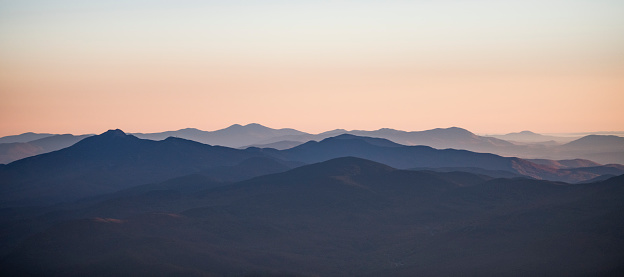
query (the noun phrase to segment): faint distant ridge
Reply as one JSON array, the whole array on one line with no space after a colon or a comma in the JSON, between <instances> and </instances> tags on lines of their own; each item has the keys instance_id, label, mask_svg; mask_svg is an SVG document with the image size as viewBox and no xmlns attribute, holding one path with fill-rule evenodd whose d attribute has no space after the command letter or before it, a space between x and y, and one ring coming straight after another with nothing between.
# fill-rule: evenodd
<instances>
[{"instance_id":1,"label":"faint distant ridge","mask_svg":"<svg viewBox=\"0 0 624 277\"><path fill-rule=\"evenodd\" d=\"M559 143L563 143L568 142L576 138L572 137L554 136L549 136L536 133L531 131L525 130L525 131L510 133L503 135L488 135L488 137L491 137L509 141L529 143L545 142L552 141Z\"/></svg>"},{"instance_id":2,"label":"faint distant ridge","mask_svg":"<svg viewBox=\"0 0 624 277\"><path fill-rule=\"evenodd\" d=\"M248 146L270 138L281 136L307 134L290 128L278 129L274 129L255 123L245 125L235 124L223 129L212 131L204 131L192 128L188 128L175 131L170 131L158 133L134 133L134 135L140 138L155 140L161 140L171 136L183 138L211 145L218 145L232 147L239 147Z\"/></svg>"},{"instance_id":3,"label":"faint distant ridge","mask_svg":"<svg viewBox=\"0 0 624 277\"><path fill-rule=\"evenodd\" d=\"M562 146L562 148L585 149L587 148L592 149L600 149L604 148L607 149L611 149L614 147L618 149L624 149L624 138L619 136L611 135L589 135L568 143Z\"/></svg>"},{"instance_id":4,"label":"faint distant ridge","mask_svg":"<svg viewBox=\"0 0 624 277\"><path fill-rule=\"evenodd\" d=\"M46 136L42 138L26 142L0 143L0 164L4 163L5 164L28 157L59 150L70 146L79 141L92 135L84 135L76 136L69 134L64 134L62 135L54 135Z\"/></svg>"},{"instance_id":5,"label":"faint distant ridge","mask_svg":"<svg viewBox=\"0 0 624 277\"><path fill-rule=\"evenodd\" d=\"M505 147L513 147L514 145L506 141L494 138L479 136L465 129L457 127L452 127L448 128L438 128L430 130L420 131L405 131L387 128L384 128L372 131L358 130L350 130L338 129L317 134L290 135L272 138L261 143L267 144L285 140L294 141L307 141L312 140L319 141L324 139L342 134L348 134L376 138L381 138L389 140L393 142L405 145L424 145L440 149L452 148L457 149L464 149L472 151L485 152L492 152L493 149L497 149Z\"/></svg>"},{"instance_id":6,"label":"faint distant ridge","mask_svg":"<svg viewBox=\"0 0 624 277\"><path fill-rule=\"evenodd\" d=\"M52 136L55 134L42 133L38 133L28 132L21 134L17 135L13 135L2 137L0 139L0 143L23 143L33 141L39 139L41 139L47 137Z\"/></svg>"},{"instance_id":7,"label":"faint distant ridge","mask_svg":"<svg viewBox=\"0 0 624 277\"><path fill-rule=\"evenodd\" d=\"M605 164L615 163L620 164L624 164L624 137L622 137L611 135L589 135L558 147L556 149L559 153L563 153L567 158L581 157Z\"/></svg>"}]
</instances>

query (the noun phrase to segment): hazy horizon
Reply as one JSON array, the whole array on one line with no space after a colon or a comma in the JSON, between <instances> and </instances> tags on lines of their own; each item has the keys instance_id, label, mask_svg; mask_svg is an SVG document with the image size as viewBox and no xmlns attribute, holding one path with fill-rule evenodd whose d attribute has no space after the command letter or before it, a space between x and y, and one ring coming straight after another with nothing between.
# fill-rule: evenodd
<instances>
[{"instance_id":1,"label":"hazy horizon","mask_svg":"<svg viewBox=\"0 0 624 277\"><path fill-rule=\"evenodd\" d=\"M203 130L218 130L233 124L257 123L273 128L293 128L313 134L333 129L370 130L385 128L415 131L458 126L479 134L502 134L529 130L540 134L621 131L624 124L624 41L624 2L597 0L503 2L499 1L342 1L338 2L298 1L154 1L146 2L135 0L120 2L10 0L0 2L0 137L28 132L86 134L117 128L130 132L159 132L193 127Z\"/></svg>"},{"instance_id":2,"label":"hazy horizon","mask_svg":"<svg viewBox=\"0 0 624 277\"><path fill-rule=\"evenodd\" d=\"M111 127L111 128L99 130L95 130L91 132L59 132L51 131L47 132L29 131L20 133L1 135L0 136L1 137L24 134L25 133L33 133L66 134L79 135L96 134L100 134L110 130L119 129L129 134L134 133L144 133L142 134L157 133L171 131L177 131L187 129L194 129L211 132L225 129L234 125L239 125L244 126L252 124L258 124L273 129L292 129L311 134L319 134L326 132L340 129L348 131L374 131L387 128L386 127L371 129L352 129L346 128L326 129L319 131L309 131L302 129L287 126L281 127L276 127L265 124L254 122L242 124L236 123L214 129L204 129L193 127L189 127L148 131L141 131ZM609 131L570 132L554 133L545 133L535 132L531 130L521 130L504 133L484 133L478 132L458 126L450 126L448 127L438 127L430 129L415 130L403 129L394 129L397 130L411 132L425 131L435 129L460 128L465 129L475 134L483 136L496 135L504 135L512 133L518 133L528 131L544 135L552 135L567 136L571 137L576 136L580 136L592 134L609 135L624 136L624 131L617 130Z\"/></svg>"}]
</instances>

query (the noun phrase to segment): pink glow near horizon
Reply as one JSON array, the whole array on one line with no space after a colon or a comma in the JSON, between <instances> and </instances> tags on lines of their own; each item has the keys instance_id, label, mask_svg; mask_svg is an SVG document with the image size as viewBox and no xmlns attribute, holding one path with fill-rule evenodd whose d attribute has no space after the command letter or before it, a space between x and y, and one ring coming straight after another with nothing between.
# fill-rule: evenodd
<instances>
[{"instance_id":1,"label":"pink glow near horizon","mask_svg":"<svg viewBox=\"0 0 624 277\"><path fill-rule=\"evenodd\" d=\"M525 130L548 133L624 130L624 53L624 16L620 13L624 6L610 1L542 1L539 10L531 0L525 4L502 4L495 1L484 1L467 4L449 2L444 4L370 1L366 4L347 1L331 6L304 1L287 4L200 4L190 1L175 7L168 4L147 8L133 2L103 6L58 1L55 6L36 0L0 3L0 39L0 137L31 131L57 133L99 133L114 127L130 132L154 132L192 127L204 130L217 130L233 124L259 123L274 128L291 128L316 133L338 128L372 130L385 127L412 131L455 126L477 133L504 133Z\"/></svg>"}]
</instances>

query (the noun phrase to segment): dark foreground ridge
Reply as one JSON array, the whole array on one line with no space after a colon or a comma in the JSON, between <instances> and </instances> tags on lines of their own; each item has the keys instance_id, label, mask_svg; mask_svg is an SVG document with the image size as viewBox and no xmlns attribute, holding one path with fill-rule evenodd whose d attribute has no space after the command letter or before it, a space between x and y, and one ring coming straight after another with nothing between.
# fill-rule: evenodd
<instances>
[{"instance_id":1,"label":"dark foreground ridge","mask_svg":"<svg viewBox=\"0 0 624 277\"><path fill-rule=\"evenodd\" d=\"M344 157L225 185L200 187L198 183L209 182L196 177L178 179L110 197L103 201L94 201L31 213L26 221L49 221L50 226L24 240L7 253L0 263L4 273L13 276L117 276L124 275L175 276L556 276L622 276L624 256L624 175L596 183L577 185L521 178L499 179L462 172L442 172L401 170L377 162L353 157Z\"/></svg>"}]
</instances>

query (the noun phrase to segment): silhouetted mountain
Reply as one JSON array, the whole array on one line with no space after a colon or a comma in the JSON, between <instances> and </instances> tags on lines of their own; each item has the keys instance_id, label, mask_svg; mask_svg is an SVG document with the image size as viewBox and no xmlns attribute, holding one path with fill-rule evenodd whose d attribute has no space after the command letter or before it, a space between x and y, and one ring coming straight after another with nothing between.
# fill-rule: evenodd
<instances>
[{"instance_id":1,"label":"silhouetted mountain","mask_svg":"<svg viewBox=\"0 0 624 277\"><path fill-rule=\"evenodd\" d=\"M113 275L230 276L439 276L618 276L623 273L624 242L620 231L624 226L624 175L594 184L576 185L529 179L493 179L473 174L399 170L371 161L347 157L301 167L282 173L268 175L175 198L163 196L159 211L116 218L97 217L65 221L27 239L1 260L0 266L7 275L109 276ZM134 207L126 211L133 214Z\"/></svg>"},{"instance_id":2,"label":"silhouetted mountain","mask_svg":"<svg viewBox=\"0 0 624 277\"><path fill-rule=\"evenodd\" d=\"M352 135L341 135L336 137L328 138L320 142L312 141L293 148L277 152L265 152L285 160L291 160L309 163L319 162L339 157L350 156L363 158L386 164L400 169L421 168L478 168L495 171L505 171L538 179L572 182L579 182L597 177L597 174L580 170L573 172L531 162L524 159L503 157L492 154L469 152L471 151L448 149L440 150L425 146L405 146L380 138L359 137Z\"/></svg>"},{"instance_id":3,"label":"silhouetted mountain","mask_svg":"<svg viewBox=\"0 0 624 277\"><path fill-rule=\"evenodd\" d=\"M361 137L345 134L326 139L320 142L311 141L296 147L283 151L253 148L242 150L207 145L183 139L171 137L162 141L143 140L126 134L119 130L111 130L101 135L89 137L65 149L20 160L0 168L0 186L2 206L45 204L73 200L83 197L112 192L132 186L160 181L189 174L203 172L217 179L234 181L271 172L258 169L258 173L244 172L232 167L251 157L270 157L307 163L323 161L338 157L351 156L369 159L399 168L480 168L484 170L504 171L540 179L574 182L579 182L597 178L601 174L619 174L619 169L589 169L561 170L555 167L536 164L522 159L458 150L439 150L423 146L405 146L380 138ZM63 138L61 136L53 136L45 139Z\"/></svg>"},{"instance_id":4,"label":"silhouetted mountain","mask_svg":"<svg viewBox=\"0 0 624 277\"><path fill-rule=\"evenodd\" d=\"M226 128L210 132L191 128L174 131L147 134L137 133L133 135L142 138L156 140L161 140L170 137L177 137L212 145L218 145L230 147L241 147L256 144L267 139L280 136L306 134L293 129L274 129L263 126L259 124L252 123L244 126L235 124Z\"/></svg>"},{"instance_id":5,"label":"silhouetted mountain","mask_svg":"<svg viewBox=\"0 0 624 277\"><path fill-rule=\"evenodd\" d=\"M564 149L570 151L582 151L586 150L593 151L612 151L617 150L621 151L624 150L624 137L622 137L611 135L589 135L573 141L568 143L561 146L560 149Z\"/></svg>"},{"instance_id":6,"label":"silhouetted mountain","mask_svg":"<svg viewBox=\"0 0 624 277\"><path fill-rule=\"evenodd\" d=\"M423 145L441 149L453 148L454 149L462 149L474 151L489 152L495 148L508 147L513 147L514 145L508 142L494 138L478 136L464 129L456 127L449 128L439 128L430 130L409 132L385 128L373 131L354 130L350 131L339 129L315 135L305 134L297 136L293 135L278 137L263 142L270 143L275 141L286 140L305 141L314 140L319 141L324 139L342 134L347 134L378 138L383 138L404 145Z\"/></svg>"},{"instance_id":7,"label":"silhouetted mountain","mask_svg":"<svg viewBox=\"0 0 624 277\"><path fill-rule=\"evenodd\" d=\"M429 130L414 132L407 132L388 129L381 129L377 131L369 132L366 131L354 133L364 135L373 134L377 137L382 137L378 135L383 133L383 137L405 145L424 145L440 149L452 148L455 149L463 149L473 151L485 151L489 150L493 147L512 146L509 142L493 138L478 136L467 130L455 126L450 128L438 128Z\"/></svg>"},{"instance_id":8,"label":"silhouetted mountain","mask_svg":"<svg viewBox=\"0 0 624 277\"><path fill-rule=\"evenodd\" d=\"M311 134L291 129L273 129L257 124L250 124L243 126L236 124L227 128L211 132L189 128L176 131L169 131L160 133L134 134L141 138L156 140L162 140L168 137L178 137L213 145L219 145L240 148L255 147L264 148L287 149L295 146L297 142L302 143L312 140L318 141L343 134L351 134L361 136L384 138L405 145L423 145L441 149L449 148L496 154L501 156L537 159L552 159L556 160L569 159L589 159L603 164L610 163L624 164L624 152L619 144L612 145L597 141L585 143L590 147L585 147L581 151L576 147L560 147L559 143L553 140L537 142L516 142L512 143L498 138L477 135L467 130L455 127L410 132L385 128L373 131L351 130L338 129L316 134ZM518 133L507 134L544 139L556 139L563 142L571 137L549 137L526 131ZM36 148L24 146L18 151L28 153L43 153L35 152ZM591 147L598 144L609 145L604 147Z\"/></svg>"},{"instance_id":9,"label":"silhouetted mountain","mask_svg":"<svg viewBox=\"0 0 624 277\"><path fill-rule=\"evenodd\" d=\"M577 138L573 137L568 137L550 136L539 134L529 131L521 131L523 132L510 133L503 135L487 135L487 137L491 137L500 139L508 141L520 142L531 143L540 143L545 142L552 141L560 143L566 143L571 141Z\"/></svg>"},{"instance_id":10,"label":"silhouetted mountain","mask_svg":"<svg viewBox=\"0 0 624 277\"><path fill-rule=\"evenodd\" d=\"M38 133L28 132L18 135L13 135L2 137L0 139L0 143L21 143L28 142L39 139L51 136L55 135L54 134L42 133Z\"/></svg>"},{"instance_id":11,"label":"silhouetted mountain","mask_svg":"<svg viewBox=\"0 0 624 277\"><path fill-rule=\"evenodd\" d=\"M2 206L21 205L42 205L62 201L68 201L88 196L115 191L132 186L160 181L175 177L189 174L219 166L232 166L252 157L263 156L261 153L209 145L178 138L169 138L162 141L143 140L131 135L127 135L120 130L111 130L99 135L86 138L68 148L16 161L0 169L0 200Z\"/></svg>"},{"instance_id":12,"label":"silhouetted mountain","mask_svg":"<svg viewBox=\"0 0 624 277\"><path fill-rule=\"evenodd\" d=\"M54 151L68 147L81 140L92 135L86 135L76 136L69 134L62 135L52 135L39 139L28 142L0 143L0 163L4 163L6 164L24 158Z\"/></svg>"},{"instance_id":13,"label":"silhouetted mountain","mask_svg":"<svg viewBox=\"0 0 624 277\"><path fill-rule=\"evenodd\" d=\"M605 164L611 163L624 164L624 137L609 135L589 135L558 147L553 150L559 153L557 155L567 158L577 158L581 157Z\"/></svg>"}]
</instances>

